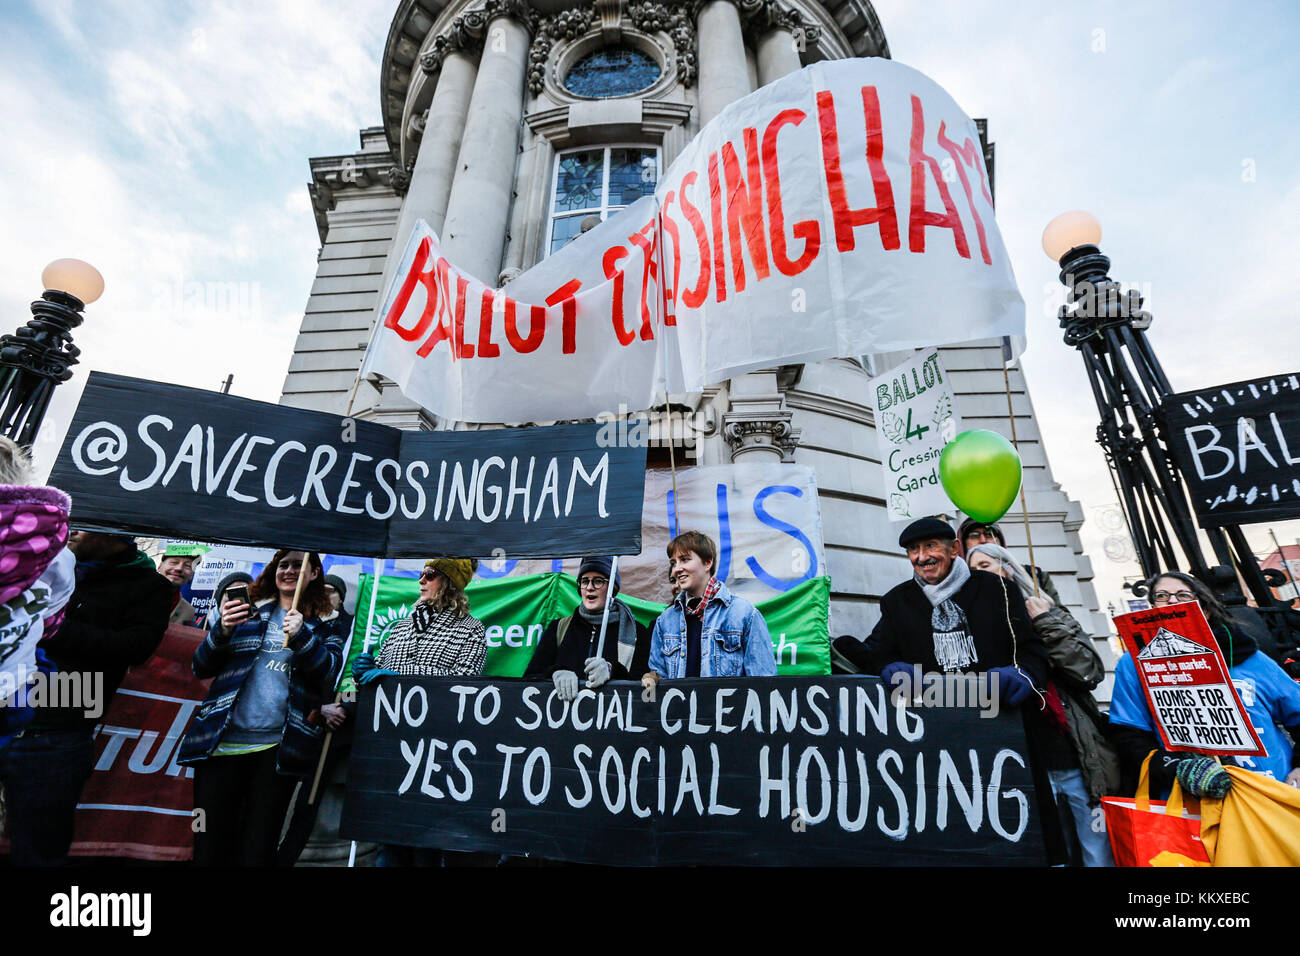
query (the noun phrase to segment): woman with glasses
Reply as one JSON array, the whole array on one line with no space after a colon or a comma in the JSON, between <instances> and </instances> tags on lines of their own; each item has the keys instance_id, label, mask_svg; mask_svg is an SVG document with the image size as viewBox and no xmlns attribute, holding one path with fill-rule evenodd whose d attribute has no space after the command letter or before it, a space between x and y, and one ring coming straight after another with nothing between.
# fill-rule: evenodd
<instances>
[{"instance_id":1,"label":"woman with glasses","mask_svg":"<svg viewBox=\"0 0 1300 956\"><path fill-rule=\"evenodd\" d=\"M353 664L353 675L358 684L364 686L385 675L418 676L481 676L486 656L485 625L469 614L469 602L465 589L477 568L477 559L438 558L427 562L419 578L420 597L410 616L395 625L376 656L369 653L358 655Z\"/></svg>"},{"instance_id":2,"label":"woman with glasses","mask_svg":"<svg viewBox=\"0 0 1300 956\"><path fill-rule=\"evenodd\" d=\"M194 863L201 866L271 866L274 862L287 808L299 779L311 780L325 732L308 718L329 699L342 664L342 635L333 627L336 616L325 594L321 558L314 552L304 568L304 552L280 549L246 591L223 593L218 616L192 658L196 677L213 679L208 694L181 742L179 763L194 765L195 810L202 810L204 826L195 830ZM307 578L298 595L300 574Z\"/></svg>"},{"instance_id":3,"label":"woman with glasses","mask_svg":"<svg viewBox=\"0 0 1300 956\"><path fill-rule=\"evenodd\" d=\"M572 615L553 620L547 625L524 675L525 680L552 680L558 696L565 701L577 697L581 685L595 690L609 680L636 680L649 669L650 630L636 621L627 605L616 597L619 588L617 578L611 582L612 559L603 556L585 558L576 574L581 601ZM601 622L607 601L609 606L603 653L598 653Z\"/></svg>"},{"instance_id":4,"label":"woman with glasses","mask_svg":"<svg viewBox=\"0 0 1300 956\"><path fill-rule=\"evenodd\" d=\"M1300 788L1300 749L1295 749L1278 727L1285 727L1293 740L1300 741L1300 688L1269 655L1259 652L1256 641L1202 582L1180 572L1162 572L1146 582L1150 603L1157 608L1196 601L1204 613L1215 640L1229 667L1229 674L1248 715L1268 754L1263 757L1231 757L1237 764ZM1127 776L1135 781L1141 763L1151 751L1157 751L1150 768L1152 797L1169 790L1175 777L1194 796L1222 797L1230 787L1231 779L1212 758L1162 749L1131 656L1125 654L1117 664L1110 713L1115 742L1119 745Z\"/></svg>"},{"instance_id":5,"label":"woman with glasses","mask_svg":"<svg viewBox=\"0 0 1300 956\"><path fill-rule=\"evenodd\" d=\"M376 656L367 652L354 658L352 673L357 685L366 686L385 676L447 676L476 677L482 675L486 654L486 632L483 623L469 614L469 602L465 589L477 568L477 559L443 558L428 560L419 578L420 597L410 616L395 625ZM416 866L471 865L497 859L494 854L481 854L388 844L381 846L378 865L386 867Z\"/></svg>"}]
</instances>

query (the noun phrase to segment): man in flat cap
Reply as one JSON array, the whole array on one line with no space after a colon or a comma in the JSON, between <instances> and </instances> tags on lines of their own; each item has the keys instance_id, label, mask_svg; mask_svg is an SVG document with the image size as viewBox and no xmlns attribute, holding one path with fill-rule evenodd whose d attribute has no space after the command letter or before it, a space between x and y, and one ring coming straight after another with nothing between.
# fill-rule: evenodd
<instances>
[{"instance_id":1,"label":"man in flat cap","mask_svg":"<svg viewBox=\"0 0 1300 956\"><path fill-rule=\"evenodd\" d=\"M1047 682L1047 652L1027 617L1023 600L1008 581L990 572L972 571L958 554L957 535L946 522L929 516L913 522L900 535L899 544L906 552L914 570L912 578L894 587L881 600L881 618L867 640L857 648L841 637L835 649L851 658L861 672L879 674L892 686L908 685L918 666L921 673L988 673L1002 705L1017 706L1032 698L1036 703Z\"/></svg>"}]
</instances>

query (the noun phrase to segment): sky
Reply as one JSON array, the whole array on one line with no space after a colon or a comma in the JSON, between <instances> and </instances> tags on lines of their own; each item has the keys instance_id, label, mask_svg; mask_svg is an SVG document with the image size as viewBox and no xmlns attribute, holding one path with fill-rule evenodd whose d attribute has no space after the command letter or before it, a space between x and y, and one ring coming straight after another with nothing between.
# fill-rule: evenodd
<instances>
[{"instance_id":1,"label":"sky","mask_svg":"<svg viewBox=\"0 0 1300 956\"><path fill-rule=\"evenodd\" d=\"M360 127L380 124L379 62L396 0L165 0L2 0L0 9L0 126L8 147L0 154L0 312L10 328L25 322L45 263L67 255L92 261L106 277L106 292L74 335L84 357L73 381L59 388L36 448L38 463L49 466L90 368L213 389L232 373L234 394L277 401L315 271L318 240L307 190L309 157L355 151ZM1155 320L1149 335L1176 390L1300 370L1300 334L1290 282L1300 255L1300 135L1292 96L1300 86L1300 7L1293 3L1067 2L1047 4L1025 0L877 0L875 5L895 59L921 70L945 87L970 116L987 118L996 153L997 216L1026 304L1028 347L1022 361L1056 481L1084 507L1083 543L1093 562L1101 605L1123 602L1122 579L1139 569L1103 554L1116 500L1094 435L1097 417L1078 354L1063 345L1055 316L1065 292L1040 245L1041 228L1058 212L1084 207L1100 218L1112 277L1143 292ZM1300 539L1300 521L1274 526L1283 543ZM1247 532L1259 552L1271 548L1266 525Z\"/></svg>"}]
</instances>

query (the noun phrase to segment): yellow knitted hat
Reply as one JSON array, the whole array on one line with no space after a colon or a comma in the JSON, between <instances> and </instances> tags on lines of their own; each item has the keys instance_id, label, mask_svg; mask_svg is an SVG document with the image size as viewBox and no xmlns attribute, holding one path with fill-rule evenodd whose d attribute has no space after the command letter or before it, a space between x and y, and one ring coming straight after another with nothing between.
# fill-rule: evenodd
<instances>
[{"instance_id":1,"label":"yellow knitted hat","mask_svg":"<svg viewBox=\"0 0 1300 956\"><path fill-rule=\"evenodd\" d=\"M443 574L457 589L463 591L473 576L478 564L477 559L460 559L443 557L427 561L425 566Z\"/></svg>"}]
</instances>

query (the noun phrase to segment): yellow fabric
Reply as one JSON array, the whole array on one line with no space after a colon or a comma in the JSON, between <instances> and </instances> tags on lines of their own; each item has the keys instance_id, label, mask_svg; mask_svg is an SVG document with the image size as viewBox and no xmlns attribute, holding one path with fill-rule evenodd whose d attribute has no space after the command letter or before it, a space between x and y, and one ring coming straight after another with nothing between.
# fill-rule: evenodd
<instances>
[{"instance_id":1,"label":"yellow fabric","mask_svg":"<svg viewBox=\"0 0 1300 956\"><path fill-rule=\"evenodd\" d=\"M1202 840L1213 866L1300 866L1300 790L1260 773L1225 764L1225 769L1232 778L1232 788L1223 800L1204 799L1201 804Z\"/></svg>"}]
</instances>

